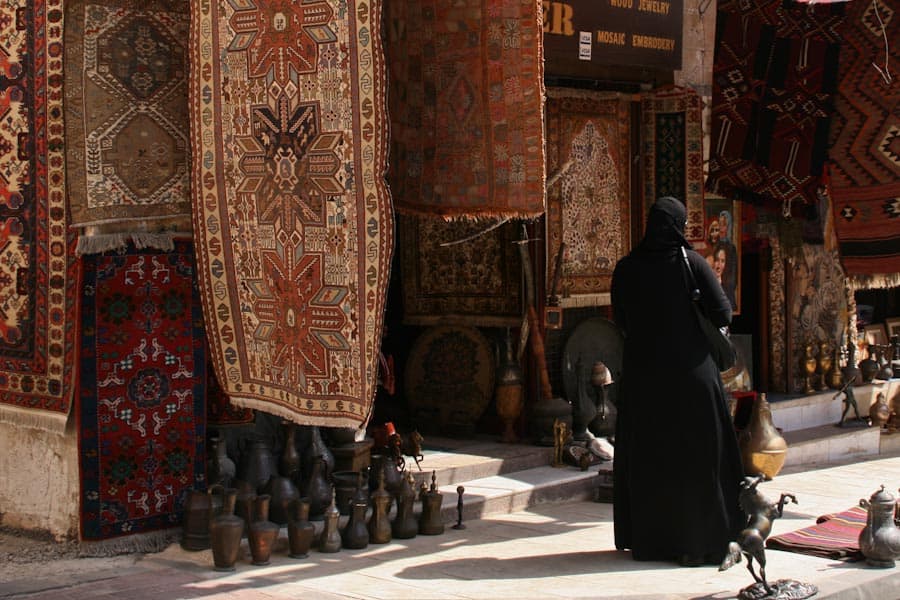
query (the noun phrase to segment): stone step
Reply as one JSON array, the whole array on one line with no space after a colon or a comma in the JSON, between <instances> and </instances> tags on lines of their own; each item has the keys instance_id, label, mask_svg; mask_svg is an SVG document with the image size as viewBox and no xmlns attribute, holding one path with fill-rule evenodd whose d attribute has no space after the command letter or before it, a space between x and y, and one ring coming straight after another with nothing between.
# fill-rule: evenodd
<instances>
[{"instance_id":1,"label":"stone step","mask_svg":"<svg viewBox=\"0 0 900 600\"><path fill-rule=\"evenodd\" d=\"M432 437L425 440L420 471L411 458L406 458L406 466L413 474L417 487L423 483L430 487L432 473L442 497L442 518L448 526L456 522L458 517L458 486L463 485L463 521L498 514L516 512L540 503L596 499L602 488L604 498L611 487L612 463L595 463L586 471L567 465L560 467L550 467L553 449L529 444L505 444L488 437L471 440Z\"/></svg>"},{"instance_id":2,"label":"stone step","mask_svg":"<svg viewBox=\"0 0 900 600\"><path fill-rule=\"evenodd\" d=\"M879 455L882 435L878 429L870 427L838 427L833 424L828 424L782 432L788 444L788 448L785 466L808 466L846 461L848 459Z\"/></svg>"},{"instance_id":3,"label":"stone step","mask_svg":"<svg viewBox=\"0 0 900 600\"><path fill-rule=\"evenodd\" d=\"M768 394L768 397L775 425L784 431L792 431L839 423L842 414L844 395L831 390L811 394L799 395ZM899 380L893 379L885 382L876 380L875 383L854 386L854 395L861 416L866 417L870 407L879 392L885 393L887 398L892 398ZM852 409L847 416L853 416Z\"/></svg>"}]
</instances>

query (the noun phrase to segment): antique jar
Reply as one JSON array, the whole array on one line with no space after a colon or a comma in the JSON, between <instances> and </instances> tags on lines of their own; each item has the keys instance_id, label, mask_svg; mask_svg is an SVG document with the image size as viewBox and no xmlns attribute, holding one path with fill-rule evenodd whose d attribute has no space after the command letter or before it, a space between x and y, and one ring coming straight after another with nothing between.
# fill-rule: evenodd
<instances>
[{"instance_id":1,"label":"antique jar","mask_svg":"<svg viewBox=\"0 0 900 600\"><path fill-rule=\"evenodd\" d=\"M209 530L215 571L232 571L237 560L241 541L244 530L244 520L234 514L237 490L233 488L219 488L222 499L221 511L210 521ZM216 493L211 489L211 493Z\"/></svg>"},{"instance_id":2,"label":"antique jar","mask_svg":"<svg viewBox=\"0 0 900 600\"><path fill-rule=\"evenodd\" d=\"M765 393L760 393L754 402L749 423L739 436L739 442L744 469L747 475L755 475L764 474L770 479L775 477L781 470L786 459L787 443L778 431L773 423L771 410Z\"/></svg>"},{"instance_id":3,"label":"antique jar","mask_svg":"<svg viewBox=\"0 0 900 600\"><path fill-rule=\"evenodd\" d=\"M896 499L882 487L868 499L860 499L860 506L868 510L866 524L859 536L859 546L869 565L884 568L892 568L900 555L900 530L894 522L894 516L896 509Z\"/></svg>"}]
</instances>

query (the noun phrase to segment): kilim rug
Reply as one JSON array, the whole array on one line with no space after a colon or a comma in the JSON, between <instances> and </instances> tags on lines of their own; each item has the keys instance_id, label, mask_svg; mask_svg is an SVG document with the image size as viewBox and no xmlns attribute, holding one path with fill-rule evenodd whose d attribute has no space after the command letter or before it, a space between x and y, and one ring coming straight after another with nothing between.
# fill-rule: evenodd
<instances>
[{"instance_id":1,"label":"kilim rug","mask_svg":"<svg viewBox=\"0 0 900 600\"><path fill-rule=\"evenodd\" d=\"M840 560L855 561L864 559L859 547L858 538L867 521L867 510L861 507L853 507L837 514L825 515L818 518L815 525L791 532L771 537L765 542L768 548Z\"/></svg>"},{"instance_id":2,"label":"kilim rug","mask_svg":"<svg viewBox=\"0 0 900 600\"><path fill-rule=\"evenodd\" d=\"M835 116L831 138L831 188L834 223L843 265L850 278L868 279L870 284L878 284L871 275L900 273L900 86L898 82L900 59L900 4L882 2L853 2L847 4L847 17L842 29L841 63ZM893 82L888 84L875 67L884 69L886 60L893 75ZM888 45L889 57L885 56L885 40L892 40ZM884 31L879 23L879 17L884 24Z\"/></svg>"},{"instance_id":3,"label":"kilim rug","mask_svg":"<svg viewBox=\"0 0 900 600\"><path fill-rule=\"evenodd\" d=\"M521 325L523 306L521 290L521 259L516 243L516 225L510 222L489 231L484 221L457 220L448 222L441 219L403 216L398 219L398 249L400 253L404 323L416 325L430 325L454 323L488 327ZM440 245L449 242L462 242L446 246Z\"/></svg>"},{"instance_id":4,"label":"kilim rug","mask_svg":"<svg viewBox=\"0 0 900 600\"><path fill-rule=\"evenodd\" d=\"M790 3L777 0L754 2L723 0L718 6L713 82L713 99L708 187L726 196L736 195L755 202L776 202L790 208L794 202L814 204L827 149L829 119L832 113L841 39L837 30L842 21L844 6L840 4L819 5Z\"/></svg>"},{"instance_id":5,"label":"kilim rug","mask_svg":"<svg viewBox=\"0 0 900 600\"><path fill-rule=\"evenodd\" d=\"M392 0L386 4L387 48L391 74L391 189L398 212L455 217L491 216L536 217L544 211L543 90L542 19L541 3L534 0L511 2L475 0Z\"/></svg>"},{"instance_id":6,"label":"kilim rug","mask_svg":"<svg viewBox=\"0 0 900 600\"><path fill-rule=\"evenodd\" d=\"M668 87L643 95L641 104L644 171L644 207L645 213L658 198L671 195L686 204L687 210L687 238L693 240L704 238L704 218L703 195L704 180L703 164L702 102L700 96L690 88Z\"/></svg>"},{"instance_id":7,"label":"kilim rug","mask_svg":"<svg viewBox=\"0 0 900 600\"><path fill-rule=\"evenodd\" d=\"M72 225L93 227L82 233L77 251L81 254L123 247L131 236L138 244L171 247L171 235L157 233L153 230L179 224L190 229L189 135L187 85L187 42L189 26L188 3L171 0L72 0L66 4L65 52L66 68L66 140L68 187Z\"/></svg>"},{"instance_id":8,"label":"kilim rug","mask_svg":"<svg viewBox=\"0 0 900 600\"><path fill-rule=\"evenodd\" d=\"M130 250L123 254L85 256L81 302L83 325L79 402L79 447L81 482L81 527L84 540L98 540L176 526L180 523L186 497L192 488L205 489L205 387L206 347L199 293L197 289L192 244L180 240L172 252Z\"/></svg>"},{"instance_id":9,"label":"kilim rug","mask_svg":"<svg viewBox=\"0 0 900 600\"><path fill-rule=\"evenodd\" d=\"M338 6L324 0L261 0L256 3L217 0L192 3L190 53L194 223L202 294L214 368L226 394L237 405L266 411L307 425L356 426L368 416L375 389L385 299L393 245L393 216L384 174L387 161L386 75L381 44L381 2L352 1Z\"/></svg>"},{"instance_id":10,"label":"kilim rug","mask_svg":"<svg viewBox=\"0 0 900 600\"><path fill-rule=\"evenodd\" d=\"M560 293L562 306L580 306L608 304L612 273L617 261L630 250L630 175L629 103L625 97L617 94L549 89L547 105L547 172L560 175L547 191L547 222L548 257L556 257L561 244L565 244L561 266ZM556 260L548 259L548 281Z\"/></svg>"},{"instance_id":11,"label":"kilim rug","mask_svg":"<svg viewBox=\"0 0 900 600\"><path fill-rule=\"evenodd\" d=\"M77 268L74 258L74 236L67 230L64 158L63 101L62 0L22 0L4 8L0 20L0 222L0 420L17 424L63 431L71 404L75 356Z\"/></svg>"}]
</instances>

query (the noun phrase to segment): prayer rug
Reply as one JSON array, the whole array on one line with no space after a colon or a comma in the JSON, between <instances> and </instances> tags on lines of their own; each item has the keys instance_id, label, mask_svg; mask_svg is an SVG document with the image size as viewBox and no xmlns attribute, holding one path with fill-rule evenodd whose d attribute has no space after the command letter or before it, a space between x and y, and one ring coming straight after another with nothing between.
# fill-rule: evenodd
<instances>
[{"instance_id":1,"label":"prayer rug","mask_svg":"<svg viewBox=\"0 0 900 600\"><path fill-rule=\"evenodd\" d=\"M61 0L22 0L6 7L0 20L0 232L0 421L62 432L65 426L73 395L76 327L77 265L74 256L74 237L67 228L63 112L63 5Z\"/></svg>"},{"instance_id":2,"label":"prayer rug","mask_svg":"<svg viewBox=\"0 0 900 600\"><path fill-rule=\"evenodd\" d=\"M547 112L548 143L547 147L548 173L559 174L547 191L547 221L548 257L556 257L561 244L565 245L561 264L560 293L562 306L608 305L613 270L618 260L630 251L630 167L629 102L620 94L550 89L548 93ZM555 260L548 259L548 271L554 268ZM553 272L548 272L549 281Z\"/></svg>"},{"instance_id":3,"label":"prayer rug","mask_svg":"<svg viewBox=\"0 0 900 600\"><path fill-rule=\"evenodd\" d=\"M188 4L171 0L73 0L66 3L65 51L66 71L66 142L68 189L72 226L93 226L80 237L77 253L101 252L126 245L129 237L146 246L158 238L164 247L171 247L171 236L149 231L178 221L190 228L189 133L187 85L187 43L189 19Z\"/></svg>"},{"instance_id":4,"label":"prayer rug","mask_svg":"<svg viewBox=\"0 0 900 600\"><path fill-rule=\"evenodd\" d=\"M848 276L871 280L875 274L900 274L900 86L897 81L897 66L900 60L900 13L885 2L855 2L847 4L847 17L844 24L835 119L831 136L831 191L835 230L843 265ZM877 69L884 70L886 61L893 72L893 83L887 83ZM888 46L886 55L886 40L893 40Z\"/></svg>"},{"instance_id":5,"label":"prayer rug","mask_svg":"<svg viewBox=\"0 0 900 600\"><path fill-rule=\"evenodd\" d=\"M391 73L391 188L397 210L406 213L452 217L537 217L544 211L544 177L542 16L541 3L534 0L518 2L485 2L481 0L394 0L386 4L387 49Z\"/></svg>"},{"instance_id":6,"label":"prayer rug","mask_svg":"<svg viewBox=\"0 0 900 600\"><path fill-rule=\"evenodd\" d=\"M224 391L234 404L271 413L302 424L341 427L357 426L366 419L374 396L387 284L390 270L394 223L385 174L387 161L386 71L381 43L381 2L351 1L338 6L324 0L261 0L255 3L215 0L192 3L190 51L194 234L212 363Z\"/></svg>"},{"instance_id":7,"label":"prayer rug","mask_svg":"<svg viewBox=\"0 0 900 600\"><path fill-rule=\"evenodd\" d=\"M96 540L178 526L189 490L205 488L205 417L206 345L191 242L180 240L172 252L130 249L124 253L85 256L81 302L83 326L79 396L79 447L81 482L81 526L83 539Z\"/></svg>"},{"instance_id":8,"label":"prayer rug","mask_svg":"<svg viewBox=\"0 0 900 600\"><path fill-rule=\"evenodd\" d=\"M826 154L829 120L832 113L841 38L837 30L843 18L843 5L803 5L774 0L755 2L726 0L718 4L713 82L713 99L708 187L726 196L736 195L754 202L778 202L789 210L793 202L814 204Z\"/></svg>"},{"instance_id":9,"label":"prayer rug","mask_svg":"<svg viewBox=\"0 0 900 600\"><path fill-rule=\"evenodd\" d=\"M699 95L690 88L671 87L658 90L643 96L641 105L642 113L643 149L645 186L644 191L644 212L660 197L673 196L683 202L687 209L686 237L692 241L704 238L702 101Z\"/></svg>"},{"instance_id":10,"label":"prayer rug","mask_svg":"<svg viewBox=\"0 0 900 600\"><path fill-rule=\"evenodd\" d=\"M516 243L516 226L509 222L489 231L486 222L460 220L448 222L441 219L401 216L398 221L398 249L400 253L404 322L413 325L431 325L453 323L487 327L517 326L522 323L523 307L521 288L521 260ZM443 242L467 241L441 247Z\"/></svg>"},{"instance_id":11,"label":"prayer rug","mask_svg":"<svg viewBox=\"0 0 900 600\"><path fill-rule=\"evenodd\" d=\"M769 538L766 543L767 548L793 552L840 560L857 561L864 558L859 548L858 538L866 524L867 510L861 507L853 507L840 513L825 515L818 518L815 525Z\"/></svg>"}]
</instances>

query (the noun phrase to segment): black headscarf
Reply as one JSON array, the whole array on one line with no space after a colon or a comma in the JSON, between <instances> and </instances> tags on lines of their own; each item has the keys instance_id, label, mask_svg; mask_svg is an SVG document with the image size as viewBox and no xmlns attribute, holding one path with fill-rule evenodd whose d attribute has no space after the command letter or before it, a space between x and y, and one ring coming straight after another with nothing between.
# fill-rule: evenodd
<instances>
[{"instance_id":1,"label":"black headscarf","mask_svg":"<svg viewBox=\"0 0 900 600\"><path fill-rule=\"evenodd\" d=\"M687 216L685 205L675 198L670 196L658 198L649 210L644 238L636 249L640 253L680 251L680 247L693 248L684 236Z\"/></svg>"}]
</instances>

